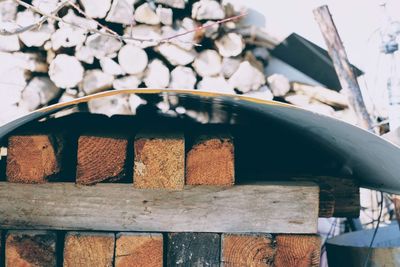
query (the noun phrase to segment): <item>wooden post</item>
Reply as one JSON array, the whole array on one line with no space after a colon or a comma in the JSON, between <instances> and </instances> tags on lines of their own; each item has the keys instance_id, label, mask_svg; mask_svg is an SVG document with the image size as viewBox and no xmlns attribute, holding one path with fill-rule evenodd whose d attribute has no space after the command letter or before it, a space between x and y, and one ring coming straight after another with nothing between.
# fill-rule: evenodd
<instances>
[{"instance_id":1,"label":"wooden post","mask_svg":"<svg viewBox=\"0 0 400 267\"><path fill-rule=\"evenodd\" d=\"M359 125L364 128L370 130L372 129L372 122L365 105L357 79L347 57L346 52L329 11L328 6L324 5L324 6L319 7L313 11L316 20L319 25L327 46L329 54L333 62L334 67L338 76L342 89L346 90L351 108L353 108L358 117Z\"/></svg>"},{"instance_id":2,"label":"wooden post","mask_svg":"<svg viewBox=\"0 0 400 267\"><path fill-rule=\"evenodd\" d=\"M8 231L6 239L6 267L42 266L51 267L56 265L56 235L54 232L42 231Z\"/></svg>"},{"instance_id":3,"label":"wooden post","mask_svg":"<svg viewBox=\"0 0 400 267\"><path fill-rule=\"evenodd\" d=\"M215 267L219 266L220 258L220 235L213 233L168 233L167 266L208 266Z\"/></svg>"},{"instance_id":4,"label":"wooden post","mask_svg":"<svg viewBox=\"0 0 400 267\"><path fill-rule=\"evenodd\" d=\"M163 267L163 238L162 234L133 233L123 232L116 235L116 239L115 258L115 267L139 267L143 266L154 267Z\"/></svg>"}]
</instances>

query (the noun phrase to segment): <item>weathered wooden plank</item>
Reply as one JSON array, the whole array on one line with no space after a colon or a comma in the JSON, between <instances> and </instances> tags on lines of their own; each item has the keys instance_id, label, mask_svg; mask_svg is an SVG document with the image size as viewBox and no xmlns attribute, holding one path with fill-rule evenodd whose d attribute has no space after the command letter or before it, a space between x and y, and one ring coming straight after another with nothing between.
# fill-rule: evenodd
<instances>
[{"instance_id":1,"label":"weathered wooden plank","mask_svg":"<svg viewBox=\"0 0 400 267\"><path fill-rule=\"evenodd\" d=\"M160 133L154 132L150 134L146 133L142 133L136 136L134 144L134 187L148 189L148 188L161 189L182 189L184 185L185 147L184 138L182 134L168 133Z\"/></svg>"},{"instance_id":2,"label":"weathered wooden plank","mask_svg":"<svg viewBox=\"0 0 400 267\"><path fill-rule=\"evenodd\" d=\"M6 239L6 256L5 267L16 267L35 266L52 267L56 266L56 235L54 232L44 231L8 231Z\"/></svg>"},{"instance_id":3,"label":"weathered wooden plank","mask_svg":"<svg viewBox=\"0 0 400 267\"><path fill-rule=\"evenodd\" d=\"M126 231L185 232L252 232L275 233L315 233L317 229L318 207L318 198L319 188L313 183L272 183L252 185L239 185L231 187L207 186L186 186L183 191L154 190L134 189L130 184L99 184L92 186L80 186L70 183L53 183L34 185L17 184L2 182L0 186L0 227L9 228L59 229L88 229Z\"/></svg>"},{"instance_id":4,"label":"weathered wooden plank","mask_svg":"<svg viewBox=\"0 0 400 267\"><path fill-rule=\"evenodd\" d=\"M301 266L318 267L320 263L320 250L321 243L320 238L316 235L289 235L284 234L275 236L277 249L276 254L274 261L274 266L278 267L295 266Z\"/></svg>"},{"instance_id":5,"label":"weathered wooden plank","mask_svg":"<svg viewBox=\"0 0 400 267\"><path fill-rule=\"evenodd\" d=\"M201 135L197 137L187 154L186 159L186 184L193 185L234 185L234 147L232 137L227 134L216 135Z\"/></svg>"},{"instance_id":6,"label":"weathered wooden plank","mask_svg":"<svg viewBox=\"0 0 400 267\"><path fill-rule=\"evenodd\" d=\"M168 233L167 266L177 266L181 267L186 266L203 266L218 267L220 262L220 235L213 233Z\"/></svg>"},{"instance_id":7,"label":"weathered wooden plank","mask_svg":"<svg viewBox=\"0 0 400 267\"><path fill-rule=\"evenodd\" d=\"M114 252L115 237L112 233L80 232L70 232L66 234L64 245L64 258L63 267L84 267L88 266L109 267L113 266Z\"/></svg>"},{"instance_id":8,"label":"weathered wooden plank","mask_svg":"<svg viewBox=\"0 0 400 267\"><path fill-rule=\"evenodd\" d=\"M269 234L222 234L221 255L221 262L224 267L234 267L247 266L252 267L273 266L274 259L276 252L276 244L273 236Z\"/></svg>"},{"instance_id":9,"label":"weathered wooden plank","mask_svg":"<svg viewBox=\"0 0 400 267\"><path fill-rule=\"evenodd\" d=\"M115 257L115 267L140 267L144 266L149 267L163 267L163 238L162 234L138 233L121 232L117 234L116 238Z\"/></svg>"}]
</instances>

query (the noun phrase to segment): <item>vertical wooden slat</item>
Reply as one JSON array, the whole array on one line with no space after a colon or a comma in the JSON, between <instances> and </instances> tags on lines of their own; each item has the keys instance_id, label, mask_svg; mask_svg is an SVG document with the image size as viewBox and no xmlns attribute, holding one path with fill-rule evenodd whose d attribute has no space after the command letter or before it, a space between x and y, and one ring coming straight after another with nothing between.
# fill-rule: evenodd
<instances>
[{"instance_id":1,"label":"vertical wooden slat","mask_svg":"<svg viewBox=\"0 0 400 267\"><path fill-rule=\"evenodd\" d=\"M6 267L22 267L31 266L52 267L56 266L56 235L54 232L42 231L9 231L6 236L5 261Z\"/></svg>"},{"instance_id":2,"label":"vertical wooden slat","mask_svg":"<svg viewBox=\"0 0 400 267\"><path fill-rule=\"evenodd\" d=\"M140 267L144 266L149 267L163 267L163 238L162 234L138 233L119 233L116 237L115 262L115 267Z\"/></svg>"}]
</instances>

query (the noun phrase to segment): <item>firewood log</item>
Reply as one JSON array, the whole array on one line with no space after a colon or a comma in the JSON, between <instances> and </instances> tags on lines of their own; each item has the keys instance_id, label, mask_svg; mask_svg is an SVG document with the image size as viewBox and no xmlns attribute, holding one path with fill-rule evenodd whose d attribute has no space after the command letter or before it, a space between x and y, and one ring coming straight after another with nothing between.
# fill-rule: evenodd
<instances>
[{"instance_id":1,"label":"firewood log","mask_svg":"<svg viewBox=\"0 0 400 267\"><path fill-rule=\"evenodd\" d=\"M82 81L84 69L80 63L75 57L64 54L59 54L51 63L49 69L49 76L56 86L63 88L70 88L75 87L78 83Z\"/></svg>"}]
</instances>

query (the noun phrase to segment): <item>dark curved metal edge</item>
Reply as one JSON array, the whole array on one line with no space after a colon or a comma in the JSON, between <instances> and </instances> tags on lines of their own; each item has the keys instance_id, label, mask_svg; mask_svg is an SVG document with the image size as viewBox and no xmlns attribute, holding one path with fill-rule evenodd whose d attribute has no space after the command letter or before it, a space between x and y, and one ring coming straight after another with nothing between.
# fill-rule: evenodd
<instances>
[{"instance_id":1,"label":"dark curved metal edge","mask_svg":"<svg viewBox=\"0 0 400 267\"><path fill-rule=\"evenodd\" d=\"M400 193L400 148L377 136L360 128L332 118L289 105L273 101L267 101L241 96L191 90L169 90L147 89L133 89L129 90L108 91L43 108L0 127L0 140L12 131L27 123L44 117L59 111L93 99L120 94L152 94L156 95L169 94L184 98L190 97L200 101L221 103L237 111L246 110L258 114L262 117L275 118L292 126L314 140L316 145L324 146L345 158L346 167L353 178L358 180L361 186L398 194Z\"/></svg>"}]
</instances>

